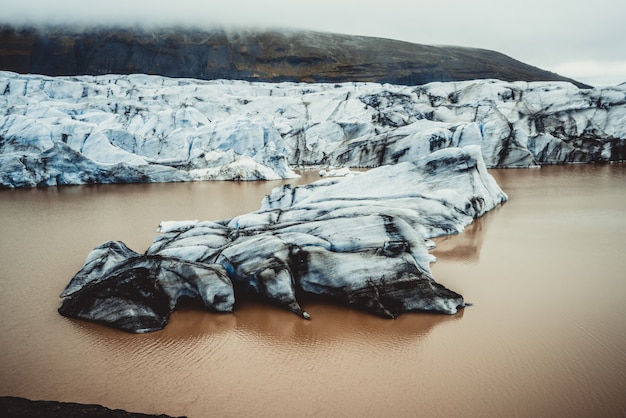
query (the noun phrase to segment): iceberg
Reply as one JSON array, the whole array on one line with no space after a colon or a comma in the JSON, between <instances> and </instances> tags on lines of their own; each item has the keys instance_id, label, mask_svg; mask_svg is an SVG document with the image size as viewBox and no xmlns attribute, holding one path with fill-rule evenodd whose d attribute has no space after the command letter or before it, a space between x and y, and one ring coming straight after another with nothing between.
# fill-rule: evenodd
<instances>
[{"instance_id":1,"label":"iceberg","mask_svg":"<svg viewBox=\"0 0 626 418\"><path fill-rule=\"evenodd\" d=\"M505 201L507 197L487 171L478 145L439 150L413 161L379 167L357 175L325 178L309 185L294 187L288 185L275 188L265 197L258 211L219 221L165 221L159 225L157 237L143 254L137 253L119 241L109 241L95 248L88 256L82 268L71 280L61 295L63 299L58 312L64 316L102 323L128 332L141 333L163 329L180 299L190 297L212 312L232 312L238 296L248 295L284 308L306 319L311 318L300 303L301 295L315 295L392 319L405 312L424 311L453 314L466 305L462 296L436 282L429 267L434 258L429 252L433 237L461 232L471 222Z\"/></svg>"},{"instance_id":2,"label":"iceberg","mask_svg":"<svg viewBox=\"0 0 626 418\"><path fill-rule=\"evenodd\" d=\"M116 75L57 77L0 72L0 187L6 188L95 183L213 180L264 180L296 177L293 167L301 166L369 168L415 160L440 149L478 144L487 167L526 167L544 164L619 161L626 159L626 85L583 90L567 82L507 82L491 80L428 83L417 87L374 83L275 83L222 80L209 81L142 75Z\"/></svg>"}]
</instances>

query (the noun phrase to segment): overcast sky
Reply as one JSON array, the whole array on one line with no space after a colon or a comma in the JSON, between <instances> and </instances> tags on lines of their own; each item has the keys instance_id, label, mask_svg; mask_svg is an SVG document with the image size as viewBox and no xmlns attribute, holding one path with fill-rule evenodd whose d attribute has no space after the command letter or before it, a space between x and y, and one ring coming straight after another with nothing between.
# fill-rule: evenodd
<instances>
[{"instance_id":1,"label":"overcast sky","mask_svg":"<svg viewBox=\"0 0 626 418\"><path fill-rule=\"evenodd\" d=\"M0 0L0 22L18 24L28 23L133 24L157 25L190 24L209 28L215 25L306 29L355 35L374 36L426 44L467 46L496 50L526 63L594 85L616 84L626 81L626 0L595 0L587 2L566 0L377 0L313 0L305 2L298 0L170 0L166 2L158 0Z\"/></svg>"}]
</instances>

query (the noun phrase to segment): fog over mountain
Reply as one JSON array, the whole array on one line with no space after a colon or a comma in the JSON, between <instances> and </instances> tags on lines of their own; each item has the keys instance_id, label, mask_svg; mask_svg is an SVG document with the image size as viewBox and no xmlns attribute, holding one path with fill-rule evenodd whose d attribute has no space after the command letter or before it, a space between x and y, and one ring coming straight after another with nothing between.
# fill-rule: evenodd
<instances>
[{"instance_id":1,"label":"fog over mountain","mask_svg":"<svg viewBox=\"0 0 626 418\"><path fill-rule=\"evenodd\" d=\"M173 3L148 0L111 0L99 3L70 0L0 0L0 24L21 25L79 25L86 28L101 26L145 27L228 28L281 28L375 37L428 45L454 45L498 51L523 62L563 75L594 86L615 85L626 81L626 49L622 47L626 34L623 18L626 13L626 3L612 0L597 0L591 3L535 0L520 2L504 2L493 0L480 0L461 2L455 0L423 1L390 0L383 2L364 0L297 2L285 0L269 0L261 2L249 0L232 0L227 3L195 0L179 0Z\"/></svg>"},{"instance_id":2,"label":"fog over mountain","mask_svg":"<svg viewBox=\"0 0 626 418\"><path fill-rule=\"evenodd\" d=\"M482 49L447 46L432 46L378 38L305 31L236 30L146 29L115 27L103 27L84 29L57 26L44 28L4 26L0 28L0 69L17 72L50 75L90 75L139 73L202 79L235 79L252 81L343 82L356 81L416 85L437 81L455 81L477 79L499 79L505 81L570 81L580 87L590 87L571 79L526 64L498 52Z\"/></svg>"}]
</instances>

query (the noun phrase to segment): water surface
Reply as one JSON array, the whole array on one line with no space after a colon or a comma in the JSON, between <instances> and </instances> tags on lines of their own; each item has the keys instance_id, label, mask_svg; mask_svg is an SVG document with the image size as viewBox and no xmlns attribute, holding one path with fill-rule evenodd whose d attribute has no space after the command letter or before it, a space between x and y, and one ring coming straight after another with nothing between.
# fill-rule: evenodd
<instances>
[{"instance_id":1,"label":"water surface","mask_svg":"<svg viewBox=\"0 0 626 418\"><path fill-rule=\"evenodd\" d=\"M509 416L626 416L626 273L626 164L547 167L536 169L491 171L511 200L477 221L461 235L438 239L437 262L431 267L438 281L461 294L475 305L454 316L406 313L396 320L387 320L354 310L306 299L301 305L313 316L310 322L272 306L246 301L232 314L211 314L187 308L175 312L165 330L147 335L132 335L58 315L59 294L93 247L109 239L121 240L140 253L151 243L160 220L223 219L257 209L262 196L279 183L231 182L89 186L0 191L0 316L0 395L97 404L134 411L195 417L214 416Z\"/></svg>"}]
</instances>

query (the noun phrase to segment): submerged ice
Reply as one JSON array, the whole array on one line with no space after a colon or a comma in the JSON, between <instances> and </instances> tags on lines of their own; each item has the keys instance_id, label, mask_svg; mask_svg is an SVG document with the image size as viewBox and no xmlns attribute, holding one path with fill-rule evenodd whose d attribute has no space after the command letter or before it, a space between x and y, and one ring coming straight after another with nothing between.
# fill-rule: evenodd
<instances>
[{"instance_id":1,"label":"submerged ice","mask_svg":"<svg viewBox=\"0 0 626 418\"><path fill-rule=\"evenodd\" d=\"M478 145L437 151L415 161L377 168L357 175L323 179L306 186L275 188L263 201L259 210L230 219L215 221L167 221L161 223L153 243L141 254L131 250L121 242L111 241L96 247L62 293L63 301L59 311L63 315L102 323L130 332L148 332L163 328L180 298L193 298L210 311L231 313L238 295L246 294L281 306L305 318L310 317L300 304L299 297L303 294L317 295L389 318L411 311L427 311L453 314L466 305L462 296L436 282L430 270L429 238L462 231L465 226L506 200L506 196L487 172Z\"/></svg>"},{"instance_id":2,"label":"submerged ice","mask_svg":"<svg viewBox=\"0 0 626 418\"><path fill-rule=\"evenodd\" d=\"M68 184L236 179L246 180L296 177L291 167L302 165L345 167L371 167L413 160L443 148L478 144L487 167L524 167L549 163L614 161L626 159L626 85L585 90L564 82L509 82L482 80L409 86L368 83L316 84L294 83L255 83L229 80L205 81L142 75L116 75L69 77L51 77L0 72L0 186L9 188Z\"/></svg>"}]
</instances>

